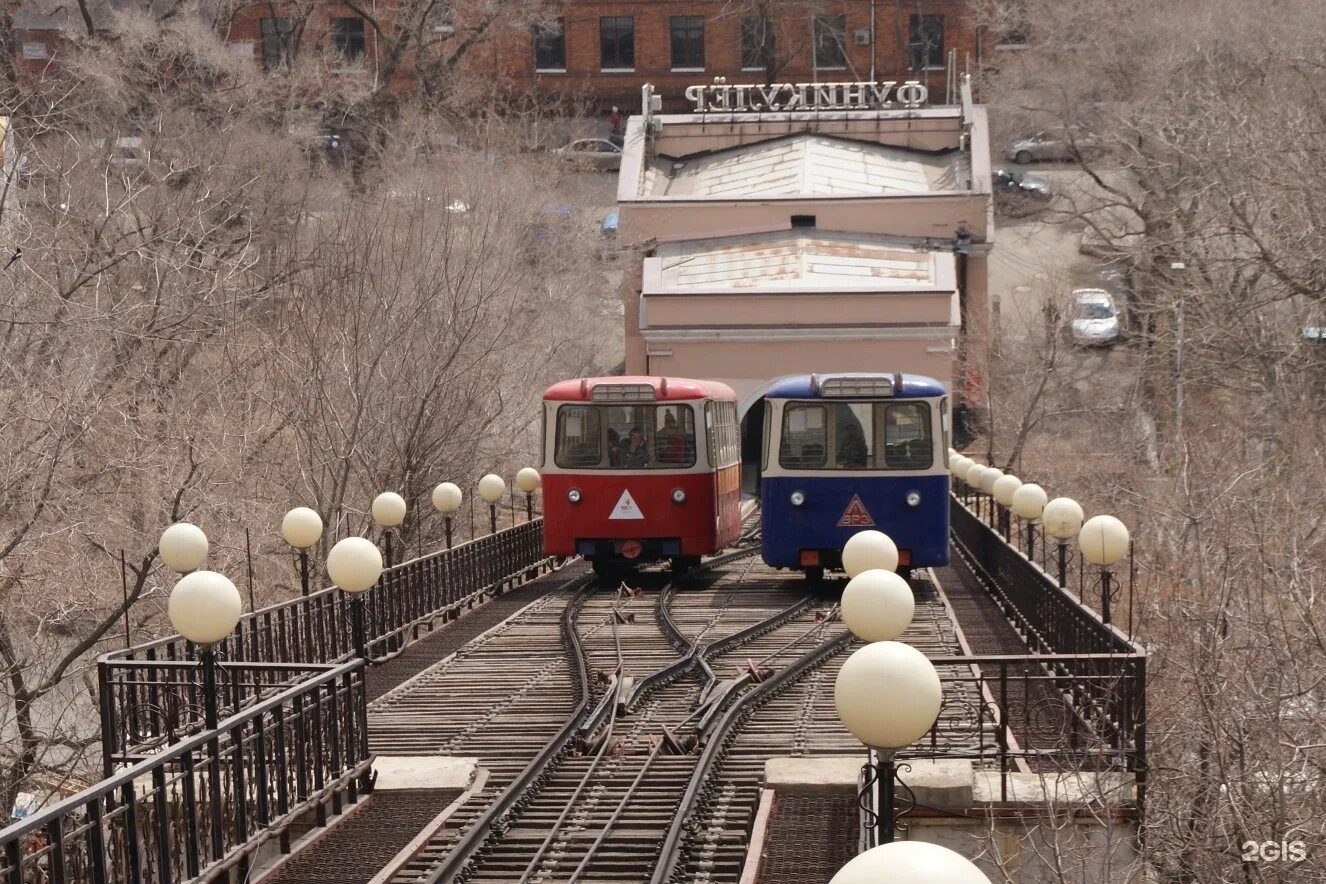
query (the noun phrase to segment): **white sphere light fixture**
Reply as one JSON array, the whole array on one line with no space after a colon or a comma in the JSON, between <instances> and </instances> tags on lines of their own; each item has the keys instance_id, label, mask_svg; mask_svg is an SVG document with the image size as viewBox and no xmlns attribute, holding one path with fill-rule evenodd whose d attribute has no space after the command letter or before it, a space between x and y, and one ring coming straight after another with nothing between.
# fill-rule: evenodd
<instances>
[{"instance_id":1,"label":"white sphere light fixture","mask_svg":"<svg viewBox=\"0 0 1326 884\"><path fill-rule=\"evenodd\" d=\"M443 482L435 487L431 497L434 508L444 514L450 514L456 512L460 507L463 500L463 493L459 486L451 482Z\"/></svg>"},{"instance_id":2,"label":"white sphere light fixture","mask_svg":"<svg viewBox=\"0 0 1326 884\"><path fill-rule=\"evenodd\" d=\"M489 504L495 504L502 498L506 487L504 480L498 475L490 473L482 477L478 484L478 492L480 497Z\"/></svg>"},{"instance_id":3,"label":"white sphere light fixture","mask_svg":"<svg viewBox=\"0 0 1326 884\"><path fill-rule=\"evenodd\" d=\"M403 497L397 493L388 491L381 493L374 498L371 507L371 514L375 523L382 527L396 527L402 524L406 516L407 510L407 504Z\"/></svg>"},{"instance_id":4,"label":"white sphere light fixture","mask_svg":"<svg viewBox=\"0 0 1326 884\"><path fill-rule=\"evenodd\" d=\"M922 653L909 645L894 641L883 641L869 644L856 650L842 666L835 683L835 705L840 719L855 737L869 747L882 750L894 750L904 748L924 736L934 724L942 703L942 688L936 669Z\"/></svg>"},{"instance_id":5,"label":"white sphere light fixture","mask_svg":"<svg viewBox=\"0 0 1326 884\"><path fill-rule=\"evenodd\" d=\"M515 483L518 489L527 494L531 494L539 488L541 483L541 477L539 473L536 469L529 467L520 469L515 478Z\"/></svg>"},{"instance_id":6,"label":"white sphere light fixture","mask_svg":"<svg viewBox=\"0 0 1326 884\"><path fill-rule=\"evenodd\" d=\"M335 544L327 556L326 565L328 575L339 588L346 592L354 594L366 591L376 584L383 570L383 557L376 544L363 537L348 537Z\"/></svg>"},{"instance_id":7,"label":"white sphere light fixture","mask_svg":"<svg viewBox=\"0 0 1326 884\"><path fill-rule=\"evenodd\" d=\"M849 581L842 595L841 606L842 619L854 635L866 642L892 641L902 635L914 616L915 604L913 593L905 580L895 572L881 569L871 569L862 572Z\"/></svg>"},{"instance_id":8,"label":"white sphere light fixture","mask_svg":"<svg viewBox=\"0 0 1326 884\"><path fill-rule=\"evenodd\" d=\"M959 455L950 462L950 473L954 476L960 479L964 479L967 472L973 463L970 458L963 455Z\"/></svg>"},{"instance_id":9,"label":"white sphere light fixture","mask_svg":"<svg viewBox=\"0 0 1326 884\"><path fill-rule=\"evenodd\" d=\"M242 614L242 598L234 584L223 575L213 571L195 570L180 579L170 593L167 613L172 625L180 635L197 645L211 645L223 639L233 631Z\"/></svg>"},{"instance_id":10,"label":"white sphere light fixture","mask_svg":"<svg viewBox=\"0 0 1326 884\"><path fill-rule=\"evenodd\" d=\"M1078 535L1083 523L1084 515L1083 509L1075 500L1065 497L1051 499L1044 507L1041 518L1046 532L1060 541L1067 541Z\"/></svg>"},{"instance_id":11,"label":"white sphere light fixture","mask_svg":"<svg viewBox=\"0 0 1326 884\"><path fill-rule=\"evenodd\" d=\"M323 522L318 513L309 507L296 507L287 512L281 523L281 534L288 544L296 549L305 550L317 544L323 532Z\"/></svg>"},{"instance_id":12,"label":"white sphere light fixture","mask_svg":"<svg viewBox=\"0 0 1326 884\"><path fill-rule=\"evenodd\" d=\"M939 845L921 841L895 841L877 846L853 858L832 878L830 884L879 884L886 881L895 884L990 884L988 877L976 866L960 854Z\"/></svg>"},{"instance_id":13,"label":"white sphere light fixture","mask_svg":"<svg viewBox=\"0 0 1326 884\"><path fill-rule=\"evenodd\" d=\"M856 533L849 538L842 551L842 565L849 578L853 578L865 571L873 569L896 571L899 559L896 544L885 534L875 530L867 530Z\"/></svg>"},{"instance_id":14,"label":"white sphere light fixture","mask_svg":"<svg viewBox=\"0 0 1326 884\"><path fill-rule=\"evenodd\" d=\"M1040 518L1047 502L1047 495L1041 486L1034 483L1024 483L1013 493L1011 505L1013 512L1021 518L1029 520L1035 520Z\"/></svg>"},{"instance_id":15,"label":"white sphere light fixture","mask_svg":"<svg viewBox=\"0 0 1326 884\"><path fill-rule=\"evenodd\" d=\"M1116 517L1108 515L1097 515L1088 520L1081 528L1078 538L1078 543L1083 555L1091 564L1103 567L1109 567L1115 565L1127 554L1129 545L1129 533L1125 525Z\"/></svg>"},{"instance_id":16,"label":"white sphere light fixture","mask_svg":"<svg viewBox=\"0 0 1326 884\"><path fill-rule=\"evenodd\" d=\"M1004 475L1003 471L994 467L986 467L981 474L981 480L980 484L981 490L988 494L992 494L995 482Z\"/></svg>"},{"instance_id":17,"label":"white sphere light fixture","mask_svg":"<svg viewBox=\"0 0 1326 884\"><path fill-rule=\"evenodd\" d=\"M184 573L200 569L206 558L209 546L207 538L203 531L195 525L185 522L179 522L168 527L161 536L159 543L159 553L163 563L176 572Z\"/></svg>"},{"instance_id":18,"label":"white sphere light fixture","mask_svg":"<svg viewBox=\"0 0 1326 884\"><path fill-rule=\"evenodd\" d=\"M982 484L982 479L987 466L974 462L966 473L965 480L969 486L977 490L981 490Z\"/></svg>"},{"instance_id":19,"label":"white sphere light fixture","mask_svg":"<svg viewBox=\"0 0 1326 884\"><path fill-rule=\"evenodd\" d=\"M1001 505L1007 507L1011 506L1013 497L1018 488L1023 484L1019 478L1010 474L1006 474L997 478L992 487L991 492L997 502Z\"/></svg>"}]
</instances>

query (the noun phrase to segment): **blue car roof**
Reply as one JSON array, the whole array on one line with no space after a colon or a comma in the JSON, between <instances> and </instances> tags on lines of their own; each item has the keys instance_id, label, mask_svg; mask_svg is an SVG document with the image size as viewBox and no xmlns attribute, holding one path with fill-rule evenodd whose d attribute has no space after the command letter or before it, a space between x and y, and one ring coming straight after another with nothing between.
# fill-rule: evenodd
<instances>
[{"instance_id":1,"label":"blue car roof","mask_svg":"<svg viewBox=\"0 0 1326 884\"><path fill-rule=\"evenodd\" d=\"M900 374L857 372L839 372L809 375L798 375L781 378L775 382L765 394L765 398L777 398L816 399L821 397L820 387L825 381L838 378L862 379L889 378L894 380L894 398L925 398L946 395L947 391L940 382L930 377L912 374Z\"/></svg>"}]
</instances>

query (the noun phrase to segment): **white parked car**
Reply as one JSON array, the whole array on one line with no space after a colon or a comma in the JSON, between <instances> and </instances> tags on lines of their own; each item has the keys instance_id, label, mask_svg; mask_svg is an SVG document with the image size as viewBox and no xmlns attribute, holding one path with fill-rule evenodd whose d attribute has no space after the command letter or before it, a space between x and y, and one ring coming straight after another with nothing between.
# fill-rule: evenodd
<instances>
[{"instance_id":1,"label":"white parked car","mask_svg":"<svg viewBox=\"0 0 1326 884\"><path fill-rule=\"evenodd\" d=\"M623 151L610 140L598 138L588 138L574 141L567 145L556 149L554 153L563 159L590 168L608 171L619 170Z\"/></svg>"},{"instance_id":2,"label":"white parked car","mask_svg":"<svg viewBox=\"0 0 1326 884\"><path fill-rule=\"evenodd\" d=\"M1072 318L1070 324L1070 333L1074 343L1085 346L1110 345L1116 342L1120 336L1119 313L1111 295L1103 289L1077 289L1072 292Z\"/></svg>"}]
</instances>

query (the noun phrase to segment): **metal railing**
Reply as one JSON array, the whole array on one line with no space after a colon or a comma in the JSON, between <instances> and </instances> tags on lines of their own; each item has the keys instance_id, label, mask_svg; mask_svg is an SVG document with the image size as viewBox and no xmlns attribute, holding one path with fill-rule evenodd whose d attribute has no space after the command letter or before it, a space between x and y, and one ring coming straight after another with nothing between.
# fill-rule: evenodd
<instances>
[{"instance_id":1,"label":"metal railing","mask_svg":"<svg viewBox=\"0 0 1326 884\"><path fill-rule=\"evenodd\" d=\"M953 543L981 582L1032 649L1045 654L1132 654L1142 652L1124 633L1107 623L1025 553L1006 541L994 527L984 521L955 494L950 500L950 523ZM985 495L977 495L972 501L979 509L984 507Z\"/></svg>"},{"instance_id":2,"label":"metal railing","mask_svg":"<svg viewBox=\"0 0 1326 884\"><path fill-rule=\"evenodd\" d=\"M1140 785L1144 780L1146 744L1146 658L1144 654L1006 655L932 657L940 676L945 698L937 720L927 736L899 754L899 759L970 759L980 768L1000 772L1001 800L1008 800L1008 772L1020 771L1052 773L1057 771L1132 772Z\"/></svg>"},{"instance_id":3,"label":"metal railing","mask_svg":"<svg viewBox=\"0 0 1326 884\"><path fill-rule=\"evenodd\" d=\"M21 822L0 831L0 879L8 884L87 882L93 884L212 880L232 867L244 878L252 852L274 837L288 850L288 830L294 821L312 809L322 819L328 794L336 813L343 791L355 801L358 778L367 777L370 766L364 660L305 668L318 671L309 678L226 719L214 730L192 736Z\"/></svg>"},{"instance_id":4,"label":"metal railing","mask_svg":"<svg viewBox=\"0 0 1326 884\"><path fill-rule=\"evenodd\" d=\"M387 660L440 621L451 619L483 593L514 582L549 565L543 553L543 521L539 519L398 565L384 572L378 584L364 594L366 649L370 661ZM104 774L109 776L117 764L136 762L148 752L202 729L201 685L191 643L176 634L99 657L98 674ZM344 593L332 587L245 614L234 632L218 644L221 715L230 715L281 691L307 675L313 665L343 662L352 656L352 638Z\"/></svg>"}]
</instances>

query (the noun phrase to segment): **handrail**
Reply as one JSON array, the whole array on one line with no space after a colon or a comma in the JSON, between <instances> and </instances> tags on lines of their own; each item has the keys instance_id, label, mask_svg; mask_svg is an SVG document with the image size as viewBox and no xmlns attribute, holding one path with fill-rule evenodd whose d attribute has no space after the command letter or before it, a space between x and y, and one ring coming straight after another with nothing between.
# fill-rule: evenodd
<instances>
[{"instance_id":1,"label":"handrail","mask_svg":"<svg viewBox=\"0 0 1326 884\"><path fill-rule=\"evenodd\" d=\"M216 733L228 732L269 713L295 697L364 667L364 661L357 659L342 664L325 666L325 671L218 723L216 732L208 731L177 742L151 757L124 769L53 805L22 821L0 829L0 844L44 827L52 819L84 806L94 799L104 798L153 770L175 761L182 757L205 747L216 738Z\"/></svg>"}]
</instances>

